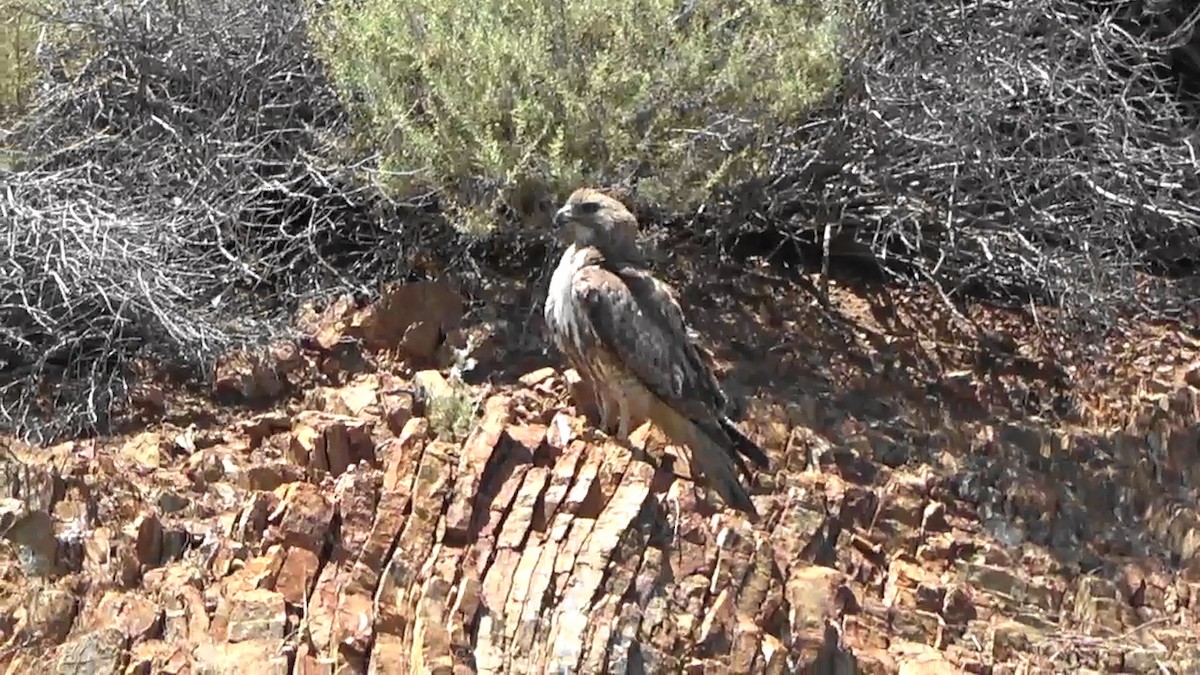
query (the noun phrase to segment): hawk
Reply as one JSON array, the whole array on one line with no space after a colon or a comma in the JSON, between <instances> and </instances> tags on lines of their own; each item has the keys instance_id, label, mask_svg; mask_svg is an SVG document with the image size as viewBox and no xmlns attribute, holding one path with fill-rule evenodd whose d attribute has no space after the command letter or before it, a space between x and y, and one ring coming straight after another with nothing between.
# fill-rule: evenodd
<instances>
[{"instance_id":1,"label":"hawk","mask_svg":"<svg viewBox=\"0 0 1200 675\"><path fill-rule=\"evenodd\" d=\"M543 315L553 343L594 392L603 431L623 441L647 420L659 428L674 442L692 449L692 471L714 488L725 502L757 519L758 513L736 472L750 475L743 456L765 470L770 464L763 450L741 432L727 414L729 401L701 353L672 288L652 275L636 241L637 221L622 203L594 189L580 187L554 215L555 227L569 244L551 278Z\"/></svg>"}]
</instances>

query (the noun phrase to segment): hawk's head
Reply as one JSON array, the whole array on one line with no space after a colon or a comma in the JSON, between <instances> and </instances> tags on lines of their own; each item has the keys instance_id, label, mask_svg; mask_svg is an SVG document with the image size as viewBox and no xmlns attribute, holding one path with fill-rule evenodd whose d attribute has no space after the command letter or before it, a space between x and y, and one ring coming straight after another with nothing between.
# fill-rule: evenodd
<instances>
[{"instance_id":1,"label":"hawk's head","mask_svg":"<svg viewBox=\"0 0 1200 675\"><path fill-rule=\"evenodd\" d=\"M580 188L573 192L565 204L554 214L554 223L561 236L580 246L593 246L610 255L636 253L637 220L621 202L593 188Z\"/></svg>"}]
</instances>

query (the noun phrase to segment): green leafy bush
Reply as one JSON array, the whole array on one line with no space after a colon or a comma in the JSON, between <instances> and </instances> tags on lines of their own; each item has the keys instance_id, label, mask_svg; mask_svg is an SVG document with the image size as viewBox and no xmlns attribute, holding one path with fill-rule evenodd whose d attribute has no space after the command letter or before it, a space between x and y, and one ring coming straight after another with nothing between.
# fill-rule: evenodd
<instances>
[{"instance_id":1,"label":"green leafy bush","mask_svg":"<svg viewBox=\"0 0 1200 675\"><path fill-rule=\"evenodd\" d=\"M460 442L468 436L474 427L479 413L481 402L461 379L452 377L448 380L449 388L432 396L427 403L427 415L436 437L451 442Z\"/></svg>"},{"instance_id":2,"label":"green leafy bush","mask_svg":"<svg viewBox=\"0 0 1200 675\"><path fill-rule=\"evenodd\" d=\"M34 0L0 0L0 121L18 113L28 98L35 74L35 49L39 28L39 24L33 11L39 4ZM4 159L0 154L0 163Z\"/></svg>"},{"instance_id":3,"label":"green leafy bush","mask_svg":"<svg viewBox=\"0 0 1200 675\"><path fill-rule=\"evenodd\" d=\"M314 0L312 36L344 99L359 114L360 142L377 148L399 191L442 189L468 230L488 230L497 206L508 206L528 215L579 183L617 183L638 175L641 193L667 206L694 205L716 186L760 170L763 134L790 123L835 86L839 75L838 41L848 14L838 0L579 0L571 3L560 0Z\"/></svg>"}]
</instances>

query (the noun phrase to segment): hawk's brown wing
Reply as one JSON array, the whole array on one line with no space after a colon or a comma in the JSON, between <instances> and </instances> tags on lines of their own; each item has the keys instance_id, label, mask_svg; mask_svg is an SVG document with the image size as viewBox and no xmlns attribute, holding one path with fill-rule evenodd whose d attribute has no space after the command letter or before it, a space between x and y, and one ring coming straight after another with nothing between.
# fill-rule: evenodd
<instances>
[{"instance_id":1,"label":"hawk's brown wing","mask_svg":"<svg viewBox=\"0 0 1200 675\"><path fill-rule=\"evenodd\" d=\"M599 266L589 266L579 272L574 287L579 303L587 313L596 336L641 380L648 389L679 413L697 424L719 444L729 450L744 472L746 468L735 452L741 452L761 466L769 465L766 456L726 419L724 412L727 401L709 366L702 358L690 335L680 307L667 286L643 270L631 267L612 270Z\"/></svg>"},{"instance_id":2,"label":"hawk's brown wing","mask_svg":"<svg viewBox=\"0 0 1200 675\"><path fill-rule=\"evenodd\" d=\"M698 333L688 325L684 317L677 297L673 289L641 270L631 268L616 271L624 280L635 279L635 283L653 283L659 292L670 298L670 302L658 305L667 309L664 318L678 330L682 330L687 335L687 344L685 350L697 371L708 374L709 390L714 396L713 402L721 428L733 443L739 453L745 456L764 469L769 468L769 460L761 448L738 429L730 417L733 407L725 391L715 377L713 355L700 345Z\"/></svg>"},{"instance_id":3,"label":"hawk's brown wing","mask_svg":"<svg viewBox=\"0 0 1200 675\"><path fill-rule=\"evenodd\" d=\"M723 396L716 387L711 373L704 365L687 335L678 306L668 294L662 291L652 277L638 270L622 270L622 274L597 266L583 268L577 275L575 289L579 301L591 322L597 338L624 362L654 394L689 418L698 419L713 417Z\"/></svg>"}]
</instances>

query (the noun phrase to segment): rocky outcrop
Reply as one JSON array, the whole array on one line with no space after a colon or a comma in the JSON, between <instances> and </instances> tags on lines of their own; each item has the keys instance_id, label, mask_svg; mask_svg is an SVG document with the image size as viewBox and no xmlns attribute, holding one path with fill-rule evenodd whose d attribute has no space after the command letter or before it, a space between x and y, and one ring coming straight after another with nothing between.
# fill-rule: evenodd
<instances>
[{"instance_id":1,"label":"rocky outcrop","mask_svg":"<svg viewBox=\"0 0 1200 675\"><path fill-rule=\"evenodd\" d=\"M1200 515L1186 490L1199 483L1200 392L1186 384L1154 395L1123 430L1108 434L1017 424L982 423L906 437L884 427L833 434L818 399L791 401L786 416L750 416L746 424L770 451L776 471L758 476L752 493L764 520L755 527L686 480L686 450L666 447L644 428L625 446L594 433L570 403L571 374L543 368L507 386L464 393L437 371L375 368L309 389L298 406L239 416L207 427L157 424L121 437L88 439L36 450L9 443L0 461L0 526L6 545L0 581L0 661L8 672L180 673L639 672L829 673L1194 672L1200 668ZM249 361L234 380L251 383L264 362ZM429 359L455 337L427 341ZM434 405L459 395L468 403ZM466 414L468 434L454 432Z\"/></svg>"}]
</instances>

